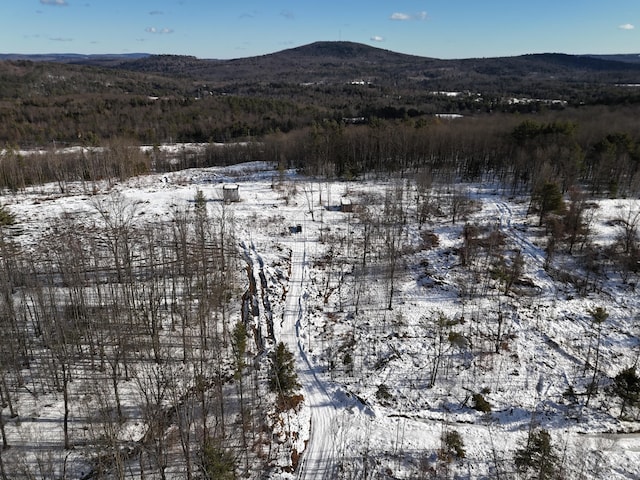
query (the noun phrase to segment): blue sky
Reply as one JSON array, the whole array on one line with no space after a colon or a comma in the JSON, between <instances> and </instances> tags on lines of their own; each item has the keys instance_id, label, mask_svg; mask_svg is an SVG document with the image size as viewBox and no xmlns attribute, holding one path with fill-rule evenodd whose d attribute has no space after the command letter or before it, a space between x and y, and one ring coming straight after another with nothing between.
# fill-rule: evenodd
<instances>
[{"instance_id":1,"label":"blue sky","mask_svg":"<svg viewBox=\"0 0 640 480\"><path fill-rule=\"evenodd\" d=\"M579 53L640 53L640 0L541 0L533 1L513 0L399 0L286 1L270 0L0 0L0 53L123 53L140 52L194 55L200 58L226 59L265 54L322 40L345 40L367 44L394 51L428 57L447 58L485 57L547 52Z\"/></svg>"}]
</instances>

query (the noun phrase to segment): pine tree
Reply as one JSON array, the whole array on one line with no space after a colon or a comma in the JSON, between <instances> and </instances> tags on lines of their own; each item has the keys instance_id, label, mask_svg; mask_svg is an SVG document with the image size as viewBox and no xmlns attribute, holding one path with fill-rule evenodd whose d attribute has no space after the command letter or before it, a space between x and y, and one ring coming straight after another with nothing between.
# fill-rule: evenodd
<instances>
[{"instance_id":1,"label":"pine tree","mask_svg":"<svg viewBox=\"0 0 640 480\"><path fill-rule=\"evenodd\" d=\"M540 216L539 219L539 224L542 225L543 221L547 214L560 211L564 209L564 204L561 190L557 184L552 182L545 182L535 191L533 198L534 203L536 203L538 207Z\"/></svg>"},{"instance_id":2,"label":"pine tree","mask_svg":"<svg viewBox=\"0 0 640 480\"><path fill-rule=\"evenodd\" d=\"M633 407L640 404L640 378L637 373L635 367L630 367L623 370L616 375L614 379L613 391L621 398L622 402L620 417L624 417L625 411L627 407Z\"/></svg>"},{"instance_id":3,"label":"pine tree","mask_svg":"<svg viewBox=\"0 0 640 480\"><path fill-rule=\"evenodd\" d=\"M533 429L530 432L525 445L521 448L516 450L514 456L515 465L521 474L527 474L526 478L534 478L540 480L549 480L559 478L559 459L552 444L551 436L546 429Z\"/></svg>"},{"instance_id":4,"label":"pine tree","mask_svg":"<svg viewBox=\"0 0 640 480\"><path fill-rule=\"evenodd\" d=\"M196 211L197 212L201 215L205 214L206 208L206 199L202 190L198 189L197 190L194 199L194 204Z\"/></svg>"},{"instance_id":5,"label":"pine tree","mask_svg":"<svg viewBox=\"0 0 640 480\"><path fill-rule=\"evenodd\" d=\"M454 458L458 460L465 458L466 452L464 448L464 444L461 434L456 430L447 430L442 433L441 437L442 447L440 452L444 459L451 462Z\"/></svg>"},{"instance_id":6,"label":"pine tree","mask_svg":"<svg viewBox=\"0 0 640 480\"><path fill-rule=\"evenodd\" d=\"M232 480L236 478L235 471L235 460L231 452L223 448L216 441L207 440L201 452L201 467L203 476L202 478L208 480Z\"/></svg>"},{"instance_id":7,"label":"pine tree","mask_svg":"<svg viewBox=\"0 0 640 480\"><path fill-rule=\"evenodd\" d=\"M300 387L295 370L295 362L294 357L283 342L279 342L277 346L272 359L273 361L270 382L270 388L281 397L286 397L292 394L296 389Z\"/></svg>"}]
</instances>

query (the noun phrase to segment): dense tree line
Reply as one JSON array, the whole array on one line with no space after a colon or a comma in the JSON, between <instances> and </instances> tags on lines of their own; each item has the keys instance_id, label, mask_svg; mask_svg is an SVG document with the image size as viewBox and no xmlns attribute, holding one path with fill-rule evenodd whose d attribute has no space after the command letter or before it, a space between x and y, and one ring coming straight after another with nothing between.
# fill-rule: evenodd
<instances>
[{"instance_id":1,"label":"dense tree line","mask_svg":"<svg viewBox=\"0 0 640 480\"><path fill-rule=\"evenodd\" d=\"M73 95L75 96L27 98L0 104L0 144L26 147L56 144L87 145L98 145L112 138L127 137L144 144L153 144L171 142L191 142L228 141L259 136L278 130L287 132L296 126L310 124L319 115L315 108L304 108L284 100L263 99L235 96L167 97L98 95Z\"/></svg>"},{"instance_id":2,"label":"dense tree line","mask_svg":"<svg viewBox=\"0 0 640 480\"><path fill-rule=\"evenodd\" d=\"M248 85L244 87L211 91L206 88L193 88L189 93L147 94L82 93L59 95L28 95L18 98L5 98L0 104L0 144L21 147L43 146L48 144L97 145L113 138L126 137L143 144L245 140L281 131L286 132L307 128L316 123L328 120L342 121L361 118L361 123L375 124L377 120L399 123L412 121L427 123L433 120L433 115L451 113L475 116L488 123L501 122L496 113L535 113L556 112L560 116L564 115L562 106L541 101L513 103L498 96L479 96L467 93L456 97L410 92L395 92L387 88L362 86L298 86L270 84L266 86ZM631 106L639 103L627 94L617 100Z\"/></svg>"},{"instance_id":3,"label":"dense tree line","mask_svg":"<svg viewBox=\"0 0 640 480\"><path fill-rule=\"evenodd\" d=\"M90 147L79 149L62 150L51 148L27 154L23 154L15 150L7 149L3 152L0 163L0 190L15 192L23 190L27 187L52 182L56 182L61 193L66 192L68 182L79 182L86 191L90 192L97 188L96 182L105 181L111 183L124 180L131 177L152 172L167 172L191 168L230 165L254 160L262 156L262 145L256 142L236 144L210 144L202 148L185 146L174 152L161 150L158 146L142 150L140 146L127 139L114 139L99 147Z\"/></svg>"},{"instance_id":4,"label":"dense tree line","mask_svg":"<svg viewBox=\"0 0 640 480\"><path fill-rule=\"evenodd\" d=\"M421 119L400 121L375 120L366 125L350 125L337 121L320 122L303 131L269 137L265 144L265 158L299 168L310 174L345 178L370 175L385 175L390 172L405 174L426 170L443 180L497 180L517 192L534 192L543 182L553 179L565 193L575 183L587 185L594 194L627 195L638 192L640 187L640 159L639 138L632 119L636 108L622 109L616 113L600 108L533 116L527 117L507 115L456 119L452 121L434 119L426 122Z\"/></svg>"},{"instance_id":5,"label":"dense tree line","mask_svg":"<svg viewBox=\"0 0 640 480\"><path fill-rule=\"evenodd\" d=\"M390 120L373 117L363 125L339 119L315 121L308 117L309 126L288 131L270 123L263 136L253 137L250 142L212 145L200 150L183 149L178 153L166 153L157 148L141 152L134 137L114 137L100 147L68 152L60 151L53 145L38 155L24 155L15 149L5 149L0 164L0 188L14 192L26 186L48 182L58 182L62 191L67 182L80 181L86 184L105 179L122 179L150 171L161 172L185 168L213 166L256 160L275 162L285 168L295 167L308 174L336 178L349 178L396 173L402 175L425 171L442 180L497 180L515 192L535 192L548 180L557 183L562 193L568 192L572 185L580 184L591 194L617 196L637 193L640 188L640 138L634 124L638 108L632 106L611 110L601 106L524 116L507 114L468 117L451 120L420 116ZM231 97L220 100L229 114L254 109L256 118L270 111L287 123L292 122L287 113L291 105L271 102L267 104ZM146 108L162 108L151 100L142 102ZM247 136L251 136L251 126L242 124L239 129L246 128ZM204 104L194 101L194 108Z\"/></svg>"}]
</instances>

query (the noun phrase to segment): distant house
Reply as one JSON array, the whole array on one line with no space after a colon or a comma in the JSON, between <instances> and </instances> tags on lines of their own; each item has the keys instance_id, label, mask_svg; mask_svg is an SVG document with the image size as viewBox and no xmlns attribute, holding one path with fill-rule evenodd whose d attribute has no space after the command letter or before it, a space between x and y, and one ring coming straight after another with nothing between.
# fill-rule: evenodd
<instances>
[{"instance_id":1,"label":"distant house","mask_svg":"<svg viewBox=\"0 0 640 480\"><path fill-rule=\"evenodd\" d=\"M223 187L223 202L237 202L240 200L239 195L239 184L224 184Z\"/></svg>"},{"instance_id":2,"label":"distant house","mask_svg":"<svg viewBox=\"0 0 640 480\"><path fill-rule=\"evenodd\" d=\"M352 212L353 210L353 204L351 200L348 198L344 197L341 199L341 203L340 208L341 212Z\"/></svg>"}]
</instances>

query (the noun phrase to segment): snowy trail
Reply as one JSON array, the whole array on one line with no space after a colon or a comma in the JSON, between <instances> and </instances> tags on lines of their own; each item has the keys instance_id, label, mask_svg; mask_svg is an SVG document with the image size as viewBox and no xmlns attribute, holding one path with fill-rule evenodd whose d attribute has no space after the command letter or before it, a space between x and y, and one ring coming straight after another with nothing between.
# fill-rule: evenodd
<instances>
[{"instance_id":1,"label":"snowy trail","mask_svg":"<svg viewBox=\"0 0 640 480\"><path fill-rule=\"evenodd\" d=\"M555 286L549 278L545 269L546 259L546 255L543 249L532 242L518 227L514 222L514 213L508 202L501 200L490 202L489 206L495 213L495 218L499 219L500 230L508 236L520 249L525 258L525 261L529 266L531 273L535 276L538 286L542 288L547 294L553 294L555 290Z\"/></svg>"},{"instance_id":2,"label":"snowy trail","mask_svg":"<svg viewBox=\"0 0 640 480\"><path fill-rule=\"evenodd\" d=\"M514 215L512 210L508 203L504 201L498 201L493 204L493 208L497 211L497 216L500 220L501 230L509 235L518 246L520 246L524 254L533 261L538 269L544 270L545 258L545 253L542 248L535 245L521 232L512 224Z\"/></svg>"},{"instance_id":3,"label":"snowy trail","mask_svg":"<svg viewBox=\"0 0 640 480\"><path fill-rule=\"evenodd\" d=\"M318 373L308 360L304 347L305 335L303 322L303 311L302 298L306 257L304 241L291 242L291 270L289 288L287 294L281 336L282 340L295 355L298 368L298 379L304 390L304 396L311 409L311 429L310 438L299 466L297 478L302 480L331 478L335 477L337 466L337 448L336 441L339 437L338 433L337 410L334 400L328 392L322 380L318 377Z\"/></svg>"}]
</instances>

